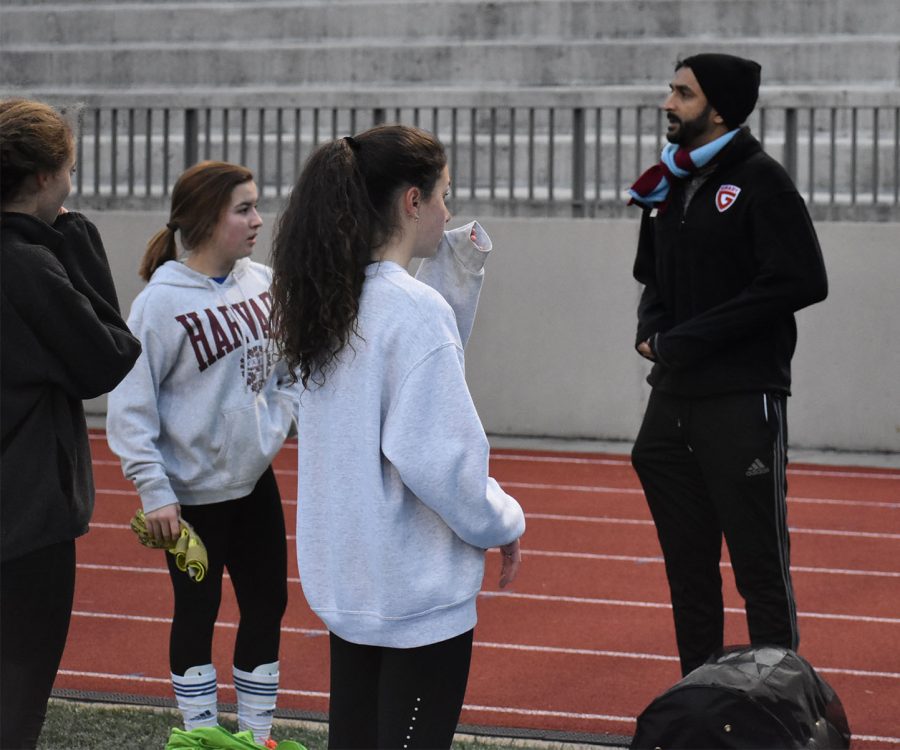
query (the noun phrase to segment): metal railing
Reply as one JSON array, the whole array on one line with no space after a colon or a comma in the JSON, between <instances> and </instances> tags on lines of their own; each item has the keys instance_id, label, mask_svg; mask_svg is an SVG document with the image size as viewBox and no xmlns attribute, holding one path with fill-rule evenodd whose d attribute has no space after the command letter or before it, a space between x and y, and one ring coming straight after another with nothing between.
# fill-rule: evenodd
<instances>
[{"instance_id":1,"label":"metal railing","mask_svg":"<svg viewBox=\"0 0 900 750\"><path fill-rule=\"evenodd\" d=\"M422 104L423 95L392 91L381 103L376 92L318 103L304 100L273 105L260 93L254 101L209 101L193 107L180 102L91 102L80 109L77 145L76 201L83 205L110 208L163 208L179 171L201 159L220 159L244 164L253 170L264 208L277 208L291 189L309 153L321 143L384 122L410 123L434 132L447 147L454 209L524 216L618 216L624 212L624 190L642 170L657 160L665 139L665 117L658 107L659 92L600 89L561 95L485 92ZM803 91L765 93L747 124L766 149L786 167L815 217L867 220L900 220L900 92L833 92Z\"/></svg>"}]
</instances>

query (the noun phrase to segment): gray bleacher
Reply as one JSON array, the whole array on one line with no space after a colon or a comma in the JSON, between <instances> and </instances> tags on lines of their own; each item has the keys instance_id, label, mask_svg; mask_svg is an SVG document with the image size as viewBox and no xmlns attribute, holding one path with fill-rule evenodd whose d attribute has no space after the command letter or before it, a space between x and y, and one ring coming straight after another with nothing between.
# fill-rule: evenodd
<instances>
[{"instance_id":1,"label":"gray bleacher","mask_svg":"<svg viewBox=\"0 0 900 750\"><path fill-rule=\"evenodd\" d=\"M895 0L498 0L491 2L408 0L257 1L130 2L6 0L1 34L3 81L16 87L55 91L66 85L85 92L166 87L217 88L225 86L336 87L424 84L439 86L585 86L644 84L657 85L676 56L701 47L752 56L764 63L767 84L874 84L896 87L900 81L900 11Z\"/></svg>"},{"instance_id":2,"label":"gray bleacher","mask_svg":"<svg viewBox=\"0 0 900 750\"><path fill-rule=\"evenodd\" d=\"M37 96L57 103L84 101L81 195L99 205L158 205L183 164L208 156L243 161L256 170L267 197L277 200L289 187L304 156L320 140L386 120L411 121L434 129L451 148L458 200L483 203L506 214L607 214L621 203L621 187L640 165L654 161L663 134L658 108L675 59L700 50L726 51L755 58L764 66L764 89L759 111L749 122L769 150L787 164L819 215L847 218L897 218L900 114L900 4L895 0L518 0L431 2L419 0L100 1L5 0L0 13L0 77L3 93Z\"/></svg>"}]
</instances>

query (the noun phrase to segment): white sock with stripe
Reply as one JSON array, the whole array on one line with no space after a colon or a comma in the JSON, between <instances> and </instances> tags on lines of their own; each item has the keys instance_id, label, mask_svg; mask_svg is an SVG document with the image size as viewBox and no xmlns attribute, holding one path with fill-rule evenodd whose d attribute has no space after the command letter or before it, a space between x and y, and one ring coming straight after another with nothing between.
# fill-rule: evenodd
<instances>
[{"instance_id":1,"label":"white sock with stripe","mask_svg":"<svg viewBox=\"0 0 900 750\"><path fill-rule=\"evenodd\" d=\"M269 738L276 704L279 679L279 662L260 665L250 673L233 667L234 683L237 695L239 730L252 730L256 742L262 742Z\"/></svg>"},{"instance_id":2,"label":"white sock with stripe","mask_svg":"<svg viewBox=\"0 0 900 750\"><path fill-rule=\"evenodd\" d=\"M200 727L214 727L218 724L217 709L217 679L215 667L211 664L188 668L184 676L171 674L173 685L178 707L183 714L185 727L187 731Z\"/></svg>"}]
</instances>

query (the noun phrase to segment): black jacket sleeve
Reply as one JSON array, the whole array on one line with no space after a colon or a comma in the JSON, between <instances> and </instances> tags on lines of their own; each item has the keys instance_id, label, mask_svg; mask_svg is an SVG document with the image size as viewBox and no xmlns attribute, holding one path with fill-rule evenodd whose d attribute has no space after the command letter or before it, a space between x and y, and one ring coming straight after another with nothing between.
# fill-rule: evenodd
<instances>
[{"instance_id":1,"label":"black jacket sleeve","mask_svg":"<svg viewBox=\"0 0 900 750\"><path fill-rule=\"evenodd\" d=\"M654 223L649 210L644 210L641 221L637 252L632 276L644 286L639 302L637 313L638 320L635 346L659 332L668 330L672 325L672 321L661 298L656 277Z\"/></svg>"},{"instance_id":2,"label":"black jacket sleeve","mask_svg":"<svg viewBox=\"0 0 900 750\"><path fill-rule=\"evenodd\" d=\"M95 226L79 214L66 214L55 228L66 237L61 247L54 251L39 245L23 245L14 253L4 253L3 315L9 317L4 323L4 381L13 387L54 383L72 397L83 399L96 397L113 389L129 371L140 352L140 343L130 332L121 316L106 255Z\"/></svg>"},{"instance_id":3,"label":"black jacket sleeve","mask_svg":"<svg viewBox=\"0 0 900 750\"><path fill-rule=\"evenodd\" d=\"M58 217L53 227L65 237L64 243L54 252L63 265L74 288L83 294L96 304L101 300L112 307L116 314L120 315L119 304L104 245L96 226L80 213L68 212Z\"/></svg>"}]
</instances>

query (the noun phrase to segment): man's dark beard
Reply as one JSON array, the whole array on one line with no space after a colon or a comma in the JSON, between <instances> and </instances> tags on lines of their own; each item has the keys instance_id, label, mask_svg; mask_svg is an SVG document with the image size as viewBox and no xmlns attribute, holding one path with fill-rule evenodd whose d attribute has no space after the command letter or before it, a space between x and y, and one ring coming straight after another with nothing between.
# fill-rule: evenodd
<instances>
[{"instance_id":1,"label":"man's dark beard","mask_svg":"<svg viewBox=\"0 0 900 750\"><path fill-rule=\"evenodd\" d=\"M671 134L666 134L667 140L673 144L682 145L694 142L700 136L704 134L709 128L709 116L712 110L712 106L708 103L702 112L696 118L686 121L677 120L680 124L678 130Z\"/></svg>"}]
</instances>

